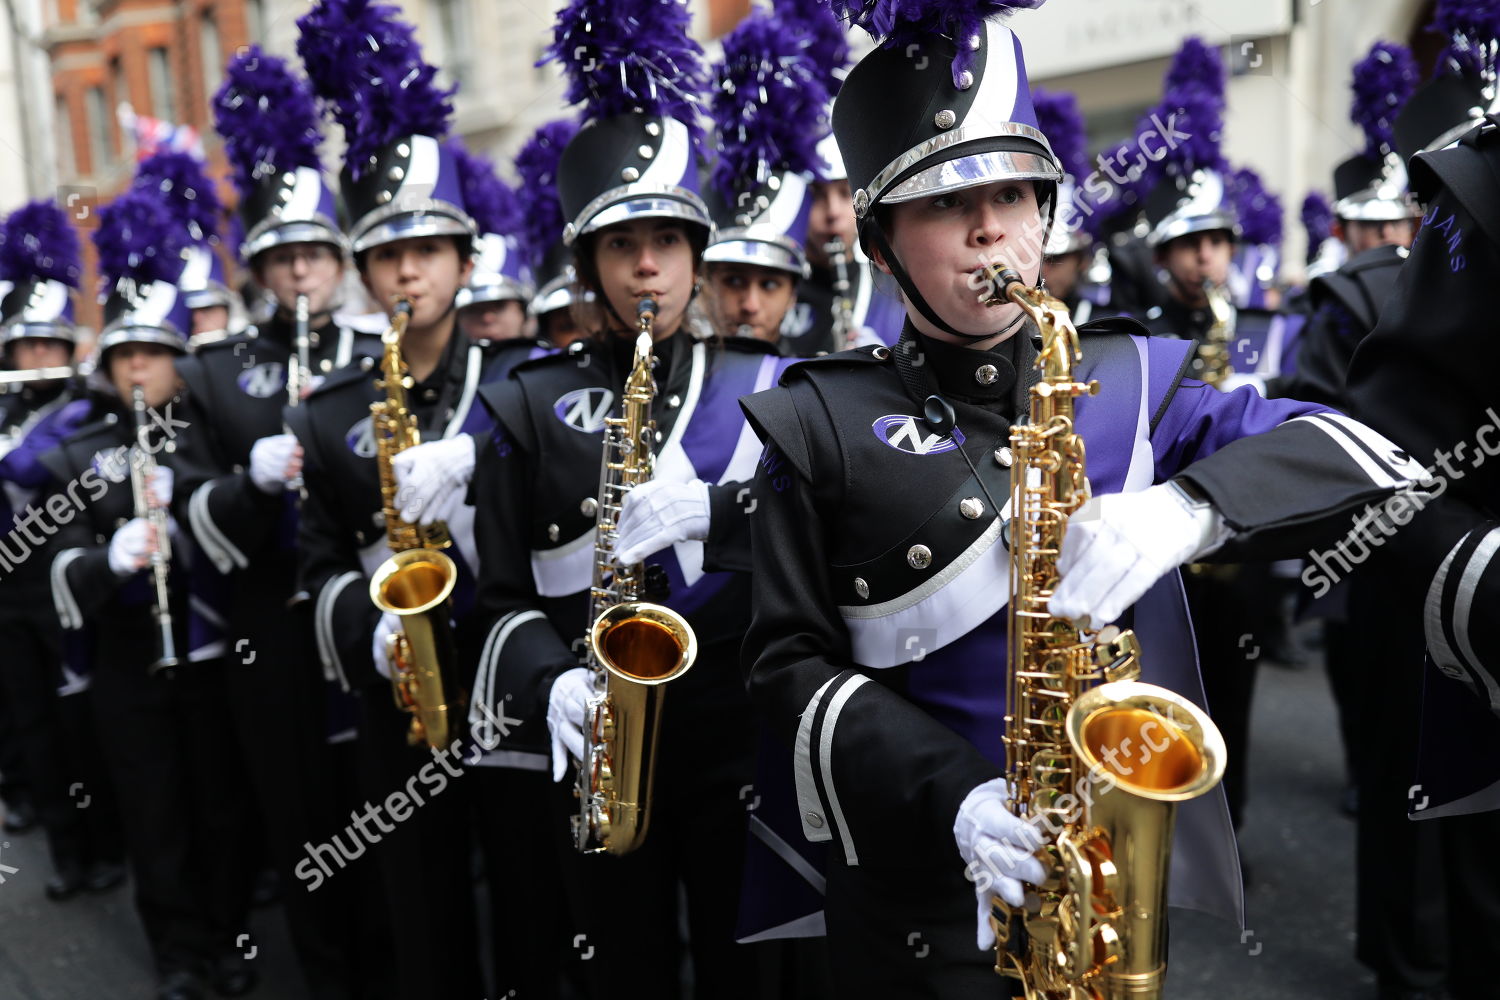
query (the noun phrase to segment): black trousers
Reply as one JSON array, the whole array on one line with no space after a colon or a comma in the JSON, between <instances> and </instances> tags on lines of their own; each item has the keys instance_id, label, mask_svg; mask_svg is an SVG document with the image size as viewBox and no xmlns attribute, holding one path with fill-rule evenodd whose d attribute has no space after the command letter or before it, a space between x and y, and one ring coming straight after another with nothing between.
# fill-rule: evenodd
<instances>
[{"instance_id":1,"label":"black trousers","mask_svg":"<svg viewBox=\"0 0 1500 1000\"><path fill-rule=\"evenodd\" d=\"M490 996L511 996L551 1000L560 997L563 970L572 947L557 846L546 818L550 800L551 771L523 771L488 766L469 768L463 781L470 784L475 812L476 832L485 870L488 907L488 933L483 944L490 952L493 974Z\"/></svg>"},{"instance_id":2,"label":"black trousers","mask_svg":"<svg viewBox=\"0 0 1500 1000\"><path fill-rule=\"evenodd\" d=\"M200 971L217 955L234 949L239 935L245 933L256 845L243 768L228 733L230 726L221 661L184 664L171 679L147 674L150 655L139 655L140 643L117 644L114 637L101 641L89 692L102 746L116 785L135 884L136 907L160 973L186 968Z\"/></svg>"},{"instance_id":3,"label":"black trousers","mask_svg":"<svg viewBox=\"0 0 1500 1000\"><path fill-rule=\"evenodd\" d=\"M87 697L81 693L64 697L58 693L63 681L61 633L50 607L12 607L0 617L0 648L6 652L0 663L0 697L6 702L30 782L32 800L45 831L54 868L59 872L78 871L95 862L117 863L124 860L124 837L113 787L104 766Z\"/></svg>"},{"instance_id":4,"label":"black trousers","mask_svg":"<svg viewBox=\"0 0 1500 1000\"><path fill-rule=\"evenodd\" d=\"M974 890L955 848L951 862L903 869L872 869L831 862L827 874L827 938L835 997L853 1000L876 996L893 1000L965 1000L976 997L1008 997L1011 984L994 972L994 951L980 951L976 945L977 917Z\"/></svg>"},{"instance_id":5,"label":"black trousers","mask_svg":"<svg viewBox=\"0 0 1500 1000\"><path fill-rule=\"evenodd\" d=\"M1254 584L1259 575L1248 567L1223 567L1215 565L1206 567L1206 572L1184 571L1183 579L1194 631L1209 713L1223 736L1228 754L1223 783L1234 827L1238 830L1243 820L1247 798L1250 721L1261 642L1265 638L1263 602L1269 598Z\"/></svg>"},{"instance_id":6,"label":"black trousers","mask_svg":"<svg viewBox=\"0 0 1500 1000\"><path fill-rule=\"evenodd\" d=\"M459 758L406 744L410 716L395 709L387 681L364 685L360 691L360 728L357 747L362 815L374 810L385 826L369 820L363 825L373 834L355 842L352 830L339 835L348 852L356 855L354 865L333 879L344 878L368 854L378 868L387 915L393 931L394 996L462 999L484 996L478 961L473 869L472 789ZM403 820L392 821L397 811L390 803L396 792L420 801ZM461 712L450 722L453 738L465 736L467 729Z\"/></svg>"},{"instance_id":7,"label":"black trousers","mask_svg":"<svg viewBox=\"0 0 1500 1000\"><path fill-rule=\"evenodd\" d=\"M1421 626L1421 592L1400 572L1376 558L1351 579L1350 622L1364 678L1359 706L1362 742L1355 757L1360 794L1357 847L1357 956L1384 984L1411 989L1445 986L1454 1000L1478 1000L1495 996L1494 973L1487 957L1500 936L1500 872L1494 864L1494 846L1500 842L1500 813L1412 821L1408 816L1421 726L1442 721L1422 718L1422 659L1425 642Z\"/></svg>"},{"instance_id":8,"label":"black trousers","mask_svg":"<svg viewBox=\"0 0 1500 1000\"><path fill-rule=\"evenodd\" d=\"M674 690L665 710L649 833L643 847L623 857L578 854L572 847L569 819L576 810L572 774L552 788L551 838L561 853L576 946L569 965L583 976L595 1000L615 996L621 981L631 981L634 995L671 1000L683 996L684 958L688 959L694 998L731 1000L754 997L760 976L756 964L763 948L736 944L734 939L748 820L746 792L753 784L752 736L745 696L735 690L730 697L686 696ZM735 661L702 656L693 670L732 669Z\"/></svg>"},{"instance_id":9,"label":"black trousers","mask_svg":"<svg viewBox=\"0 0 1500 1000\"><path fill-rule=\"evenodd\" d=\"M246 761L270 857L284 888L282 897L293 947L310 996L321 1000L389 995L392 968L390 927L380 897L378 873L372 865L357 866L309 892L294 870L307 856L306 844L326 843L348 823L348 814L364 799L358 792L352 744L330 745L327 741L327 691L313 648L310 622L300 611L285 611L279 598L257 614L240 611L230 629L229 653L224 667L233 731Z\"/></svg>"}]
</instances>

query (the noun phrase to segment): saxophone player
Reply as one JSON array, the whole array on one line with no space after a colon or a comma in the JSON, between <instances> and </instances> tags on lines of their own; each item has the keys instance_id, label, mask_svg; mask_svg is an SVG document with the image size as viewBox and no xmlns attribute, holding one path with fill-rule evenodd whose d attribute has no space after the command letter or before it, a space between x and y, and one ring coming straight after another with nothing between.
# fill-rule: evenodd
<instances>
[{"instance_id":1,"label":"saxophone player","mask_svg":"<svg viewBox=\"0 0 1500 1000\"><path fill-rule=\"evenodd\" d=\"M359 801L376 802L417 789L421 806L396 824L355 823L375 836L364 839L353 829L331 842L342 856L336 865L322 852L299 861L297 893L322 880L348 878L340 869L369 850L381 876L396 994L406 996L474 996L482 994L469 859L472 799L479 790L462 768L474 758L462 700L472 683L461 668L476 657L469 634L470 580L478 569L472 542L472 511L462 501L477 436L489 429L489 415L475 400L479 386L531 351L529 341L501 351L468 342L457 326L456 296L472 273L476 228L465 204L455 150L442 141L450 126L449 92L437 86L408 25L390 8L343 0L322 0L300 19L297 47L314 94L331 108L350 145L339 181L352 221L346 233L351 257L367 292L389 314L394 332L398 307L408 315L397 345L409 419L423 442L434 479L402 478L401 463L415 448L395 457L394 470L380 468L370 406L389 399L373 360L334 370L300 407L284 412L302 452L301 474L306 488L298 526L299 578L312 603L315 644L324 673L353 693ZM392 556L388 532L438 520L446 522L459 578L451 603L458 676L444 676L453 696L449 739L444 747L409 746L411 714L396 707L392 692L388 636L404 631L398 615L380 612L371 600L370 575ZM374 80L349 42L369 33L384 40L381 76ZM396 476L395 506L403 527L386 523L385 474ZM394 121L376 91L401 88L405 105ZM519 964L509 950L495 959L502 969ZM510 873L491 871L492 886Z\"/></svg>"},{"instance_id":2,"label":"saxophone player","mask_svg":"<svg viewBox=\"0 0 1500 1000\"><path fill-rule=\"evenodd\" d=\"M1030 852L1038 837L1010 813L1002 775L1009 567L1001 537L1010 427L1020 414L1038 348L1023 315L975 276L985 263L1003 259L1035 285L1060 171L1045 136L1037 131L1018 40L998 21L979 25L978 50L951 42L972 29L954 23L918 42L925 59L906 58L922 20L952 7L911 5L893 25L903 43L876 49L852 69L834 106L834 129L858 199L859 236L873 262L901 286L908 316L899 344L801 362L786 370L779 387L743 401L766 445L754 485L752 619L745 643L751 698L793 762L783 774L804 838L827 848L825 919L836 997L998 996L989 917L992 896L1016 902L1043 871ZM1190 343L1142 336L1130 321L1114 320L1082 330L1080 380L1098 380L1099 393L1079 402L1077 430L1087 443L1094 498L1068 524L1051 613L1100 625L1131 614L1146 653L1142 678L1203 704L1199 676L1175 579L1179 564L1214 549L1264 557L1298 549L1311 534L1340 531L1336 514L1409 483L1413 473L1373 431L1311 405L1215 391L1183 375ZM1240 897L1232 830L1221 818L1192 830L1206 852L1187 860L1175 885L1237 917ZM1280 500L1254 485L1270 476L1295 478L1292 495ZM1363 471L1346 432L1381 456L1379 469ZM1014 95L1010 106L994 107L996 93Z\"/></svg>"},{"instance_id":3,"label":"saxophone player","mask_svg":"<svg viewBox=\"0 0 1500 1000\"><path fill-rule=\"evenodd\" d=\"M598 996L625 979L640 996L674 996L679 979L680 921L685 921L699 996L746 997L755 989L757 951L735 944L740 872L754 781L753 728L738 666L747 606L748 510L754 507L747 488L757 449L735 399L770 383L787 362L762 340L700 333L692 305L713 226L701 190L697 150L676 87L697 76L697 67L681 67L672 88L643 73L666 53L687 50L685 6L660 3L630 41L592 36L588 27L607 5L580 1L560 14L554 50L579 94L618 86L623 72L630 81L633 112L618 112L618 95L585 105L586 124L564 149L556 172L564 229L580 287L594 299L579 316L589 334L564 353L517 366L506 381L480 392L498 420L490 443L481 450L473 487L480 558L479 607L488 635L476 677L476 698L518 720L502 745L551 784L544 822L552 849L565 848L563 875L574 935L586 935L592 956L578 968ZM568 822L576 813L574 766L598 745L584 733L585 708L595 689L586 661L591 586L596 576L642 562L659 567L666 588L648 583L646 599L684 616L697 638L697 663L667 688L659 737L649 826L641 846L626 855L575 852ZM633 464L654 468L654 478L629 490L608 557L596 553L603 453L642 339L649 341L654 367L653 429L644 435ZM749 28L726 39L725 54L759 68L766 55L747 50L745 40L769 15L754 14ZM766 170L758 187L747 173L734 175L750 206L783 184L778 170ZM590 59L573 55L587 40Z\"/></svg>"}]
</instances>

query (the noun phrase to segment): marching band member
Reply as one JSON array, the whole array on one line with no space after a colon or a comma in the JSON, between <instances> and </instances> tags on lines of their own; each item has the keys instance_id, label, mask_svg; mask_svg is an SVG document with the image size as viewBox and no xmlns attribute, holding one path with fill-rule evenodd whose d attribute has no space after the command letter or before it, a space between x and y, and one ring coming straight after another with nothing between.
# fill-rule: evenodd
<instances>
[{"instance_id":1,"label":"marching band member","mask_svg":"<svg viewBox=\"0 0 1500 1000\"><path fill-rule=\"evenodd\" d=\"M774 43L765 33L786 29L782 20L752 13L724 41L724 59L715 69L715 93L712 106L718 155L705 199L716 231L703 255L706 311L719 337L746 336L766 341L786 355L795 341L783 339L784 322L795 307L799 284L811 274L804 248L811 197L806 177L821 160L812 140L825 126L826 91L822 90L823 74L806 59L771 60L765 56ZM763 203L755 198L762 180L770 187Z\"/></svg>"},{"instance_id":2,"label":"marching band member","mask_svg":"<svg viewBox=\"0 0 1500 1000\"><path fill-rule=\"evenodd\" d=\"M224 141L246 237L238 253L275 304L272 316L237 335L206 343L176 364L188 390L187 412L197 431L178 455L178 515L207 559L193 569L196 581L217 573L223 580L222 639L235 741L243 748L270 851L269 864L280 877L294 952L308 990L315 997L347 997L361 979L373 983L384 978L379 920L359 933L373 914L357 902L351 880L310 894L293 875L307 844L324 842L341 829L353 795L349 740L352 711L347 694L327 682L317 661L306 607L295 599L300 448L282 420L283 406L296 405L329 373L380 350L374 338L333 320L347 249L337 223L333 193L323 179L317 150L321 135L312 96L285 60L252 46L233 57L214 99L215 123ZM207 598L199 589L195 609Z\"/></svg>"},{"instance_id":3,"label":"marching band member","mask_svg":"<svg viewBox=\"0 0 1500 1000\"><path fill-rule=\"evenodd\" d=\"M481 995L470 871L472 784L458 780L474 749L461 707L477 645L468 620L477 565L471 531L473 508L463 502L475 456L475 439L491 422L476 397L479 387L534 350L528 341L500 351L467 340L457 326L455 298L470 276L476 229L464 206L453 151L442 143L451 116L450 92L437 87L407 24L395 18L395 9L358 0L323 0L299 20L298 50L315 93L330 105L348 144L340 184L352 218L348 236L355 264L368 294L388 312L396 332L401 304L410 309L399 343L399 363L407 372L406 403L425 445L396 454L387 471L380 468L371 406L390 399L379 367L368 361L335 372L297 409L284 412L303 451L302 474L307 491L298 528L299 578L314 602L314 625L322 666L357 694L359 769L366 801L383 803L421 780L430 793L396 824L383 823L373 853L382 872L384 900L393 927L396 995ZM413 716L392 703L392 636L405 631L399 617L374 606L370 578L392 555L388 502L403 525L446 522L456 574L451 601L457 651L447 666L449 737L438 746L409 745ZM527 971L509 950L495 959L502 982ZM502 873L491 872L491 892L502 891Z\"/></svg>"},{"instance_id":4,"label":"marching band member","mask_svg":"<svg viewBox=\"0 0 1500 1000\"><path fill-rule=\"evenodd\" d=\"M868 254L901 285L909 317L897 348L861 350L795 365L777 389L743 402L767 443L754 488L753 619L746 641L752 696L796 758L793 771L805 837L828 844L827 930L838 995L965 996L997 988L985 947L991 895L1021 903L1021 882L1042 879L1041 866L1022 848L999 861L998 886L966 884L963 868L1000 840L1023 841L1000 778L1008 561L1001 544L997 489L1008 478L1006 440L1033 371L1033 332L1011 305L992 305L973 273L989 261L1011 261L1034 284L1061 171L1033 116L1019 41L976 9L871 3L848 6L855 23L883 26L882 45L853 68L834 106L834 120ZM1190 343L1126 335L1133 325L1116 322L1084 334L1082 379L1097 378L1101 393L1077 406L1096 497L1069 526L1052 613L1102 625L1130 612L1147 653L1144 678L1203 700L1174 568L1215 549L1261 556L1295 549L1349 507L1410 484L1413 470L1373 431L1313 406L1264 400L1249 390L1223 394L1187 377ZM1239 893L1232 834L1220 798L1180 810L1174 898L1238 917ZM1265 490L1273 473L1289 490Z\"/></svg>"},{"instance_id":5,"label":"marching band member","mask_svg":"<svg viewBox=\"0 0 1500 1000\"><path fill-rule=\"evenodd\" d=\"M451 143L459 172L465 206L473 217L479 232L473 270L457 297L459 324L465 335L473 341L499 342L523 337L527 318L527 305L535 293L532 275L519 235L521 210L514 192L496 175L494 165L456 142Z\"/></svg>"},{"instance_id":6,"label":"marching band member","mask_svg":"<svg viewBox=\"0 0 1500 1000\"><path fill-rule=\"evenodd\" d=\"M574 341L588 335L576 322L575 310L586 310L594 300L592 293L579 287L570 249L561 239L564 222L557 190L557 167L563 150L579 129L577 123L565 118L543 124L523 145L515 158L515 167L529 205L522 224L522 241L530 256L538 290L526 309L536 323L536 335L540 341L559 351L568 349Z\"/></svg>"},{"instance_id":7,"label":"marching band member","mask_svg":"<svg viewBox=\"0 0 1500 1000\"><path fill-rule=\"evenodd\" d=\"M116 790L135 884L136 909L153 956L162 1000L201 998L206 980L222 995L238 996L253 988L257 978L235 943L247 926L253 835L237 754L223 752L228 722L221 661L186 662L187 593L185 539L170 514L174 453L191 429L183 426L181 386L172 362L185 352L190 315L175 282L182 272L186 230L155 191L137 186L102 211L95 240L109 289L88 419L43 459L52 475L48 508L74 511L52 538L50 571L54 606L63 628L86 637L90 670L89 695Z\"/></svg>"},{"instance_id":8,"label":"marching band member","mask_svg":"<svg viewBox=\"0 0 1500 1000\"><path fill-rule=\"evenodd\" d=\"M1496 604L1496 440L1495 395L1485 376L1496 359L1493 339L1485 335L1484 304L1500 268L1495 125L1480 115L1497 90L1496 44L1500 23L1486 6L1445 2L1437 5L1434 27L1451 40L1438 59L1438 76L1418 89L1395 119L1395 144L1407 162L1412 193L1426 206L1422 224L1369 333L1354 350L1344 390L1355 414L1389 435L1426 468L1427 495L1384 505L1368 537L1384 540L1351 578L1351 620L1360 624L1351 653L1362 665L1364 739L1360 758L1357 957L1376 974L1382 1000L1444 996L1467 1000L1494 993L1471 949L1497 933L1500 884L1482 859L1500 831L1500 773L1493 750L1500 738L1493 693L1500 656L1476 616Z\"/></svg>"},{"instance_id":9,"label":"marching band member","mask_svg":"<svg viewBox=\"0 0 1500 1000\"><path fill-rule=\"evenodd\" d=\"M23 526L50 477L39 459L82 423L90 409L70 375L76 342L72 297L81 273L78 239L62 211L50 202L32 202L11 213L0 232L0 280L10 287L0 302L0 328L7 365L18 377L53 376L12 385L0 403L4 432L0 442L0 482L12 525L0 545L4 571L0 579L0 644L8 652L0 672L0 690L12 715L40 822L46 832L54 873L44 888L49 899L64 900L83 890L106 891L124 879L122 834L80 683L69 683L64 668L62 632L52 611L47 561L35 549L37 540ZM91 810L80 810L71 792L78 782L92 791Z\"/></svg>"},{"instance_id":10,"label":"marching band member","mask_svg":"<svg viewBox=\"0 0 1500 1000\"><path fill-rule=\"evenodd\" d=\"M481 392L498 421L475 474L481 615L489 631L475 687L517 721L506 744L555 780L544 823L561 861L576 941L587 941L588 960L577 966L597 996L625 978L642 997L679 995L679 921L685 920L696 991L701 996L742 997L755 990L754 951L734 945L739 877L753 773L751 720L738 663L748 604L748 567L747 483L756 452L735 398L771 383L784 362L761 340L696 336L689 316L712 223L699 192L694 107L701 78L698 47L686 36L687 9L679 3L620 4L582 0L560 13L549 55L562 62L570 80L569 99L584 101L588 122L564 150L556 178L579 285L595 294L588 336L564 353L518 366L508 380ZM589 614L605 426L636 363L640 301L649 298L656 308L650 326L654 360L655 478L629 492L607 571L642 561L660 565L669 587L663 602L686 618L697 637L697 663L671 687L659 736L652 813L644 845L623 856L578 853L568 822L580 809L573 795L575 762L588 754L584 705L594 687L589 668L581 666ZM770 202L774 189L769 171L745 203ZM608 30L620 22L632 25L623 35Z\"/></svg>"}]
</instances>

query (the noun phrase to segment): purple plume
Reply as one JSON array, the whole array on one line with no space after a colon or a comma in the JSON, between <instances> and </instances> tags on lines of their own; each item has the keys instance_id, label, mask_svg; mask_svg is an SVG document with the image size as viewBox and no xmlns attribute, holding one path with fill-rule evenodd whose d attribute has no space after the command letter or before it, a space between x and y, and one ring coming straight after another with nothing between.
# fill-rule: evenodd
<instances>
[{"instance_id":1,"label":"purple plume","mask_svg":"<svg viewBox=\"0 0 1500 1000\"><path fill-rule=\"evenodd\" d=\"M224 146L237 190L244 196L254 191L262 174L278 174L304 167L319 168L320 119L307 83L292 73L285 60L263 52L257 45L237 53L226 67L226 79L212 99L215 128L224 139Z\"/></svg>"},{"instance_id":2,"label":"purple plume","mask_svg":"<svg viewBox=\"0 0 1500 1000\"><path fill-rule=\"evenodd\" d=\"M1032 97L1039 128L1048 140L1066 173L1079 183L1088 176L1090 169L1087 153L1086 125L1075 95L1063 92L1054 93L1039 87L1033 89Z\"/></svg>"},{"instance_id":3,"label":"purple plume","mask_svg":"<svg viewBox=\"0 0 1500 1000\"><path fill-rule=\"evenodd\" d=\"M81 271L79 240L64 213L55 203L39 200L22 205L6 218L0 236L0 279L19 282L32 278L57 281L77 288Z\"/></svg>"},{"instance_id":4,"label":"purple plume","mask_svg":"<svg viewBox=\"0 0 1500 1000\"><path fill-rule=\"evenodd\" d=\"M1243 168L1231 172L1226 179L1229 199L1234 206L1240 223L1244 241L1249 244L1279 246L1283 237L1282 208L1279 198L1267 189L1259 175L1253 169Z\"/></svg>"},{"instance_id":5,"label":"purple plume","mask_svg":"<svg viewBox=\"0 0 1500 1000\"><path fill-rule=\"evenodd\" d=\"M542 62L559 62L569 83L564 100L569 104L583 103L586 119L602 120L634 111L674 118L688 126L696 145L702 136L696 113L705 78L701 48L689 35L690 14L683 0L573 0L556 15L553 44L545 51Z\"/></svg>"},{"instance_id":6,"label":"purple plume","mask_svg":"<svg viewBox=\"0 0 1500 1000\"><path fill-rule=\"evenodd\" d=\"M1327 198L1318 191L1310 191L1303 200L1300 211L1300 218L1307 235L1307 252L1309 260L1314 258L1319 247L1332 236L1334 217L1332 208Z\"/></svg>"},{"instance_id":7,"label":"purple plume","mask_svg":"<svg viewBox=\"0 0 1500 1000\"><path fill-rule=\"evenodd\" d=\"M1096 161L1101 185L1086 185L1075 193L1074 201L1082 218L1082 227L1097 239L1109 221L1138 205L1158 180L1160 172L1150 169L1150 161L1140 155L1136 140L1132 138L1103 150ZM1090 172L1093 173L1094 164L1090 164Z\"/></svg>"},{"instance_id":8,"label":"purple plume","mask_svg":"<svg viewBox=\"0 0 1500 1000\"><path fill-rule=\"evenodd\" d=\"M1010 2L995 0L829 0L830 7L838 17L865 30L885 49L929 42L936 36L944 36L955 41L957 53L951 70L956 84L962 73L973 68L974 54L968 40L981 36L984 21L1023 9L1037 9L1046 0L1014 0Z\"/></svg>"},{"instance_id":9,"label":"purple plume","mask_svg":"<svg viewBox=\"0 0 1500 1000\"><path fill-rule=\"evenodd\" d=\"M822 0L773 0L773 10L778 18L787 25L791 33L798 36L798 43L803 49L803 57L822 77L823 86L832 94L836 94L841 84L843 71L849 66L850 48L845 25L834 16L827 3Z\"/></svg>"},{"instance_id":10,"label":"purple plume","mask_svg":"<svg viewBox=\"0 0 1500 1000\"><path fill-rule=\"evenodd\" d=\"M1174 56L1164 79L1163 89L1165 96L1200 89L1217 96L1221 108L1226 100L1226 75L1221 53L1218 48L1207 46L1198 36L1188 36Z\"/></svg>"},{"instance_id":11,"label":"purple plume","mask_svg":"<svg viewBox=\"0 0 1500 1000\"><path fill-rule=\"evenodd\" d=\"M149 156L138 164L134 187L156 194L186 228L191 239L196 242L207 242L217 237L219 217L222 209L215 183L204 173L203 164L191 154L180 152L161 152Z\"/></svg>"},{"instance_id":12,"label":"purple plume","mask_svg":"<svg viewBox=\"0 0 1500 1000\"><path fill-rule=\"evenodd\" d=\"M713 170L712 182L727 201L733 203L738 193L778 171L810 172L819 161L816 144L830 129L825 115L830 96L822 81L822 73L806 59L793 29L777 16L759 9L746 18L723 40L724 62L717 68L712 113L719 156Z\"/></svg>"},{"instance_id":13,"label":"purple plume","mask_svg":"<svg viewBox=\"0 0 1500 1000\"><path fill-rule=\"evenodd\" d=\"M1153 114L1143 118L1137 126L1137 136L1161 131L1157 123L1167 126L1172 139L1160 161L1149 167L1147 172L1159 176L1164 172L1185 177L1200 169L1222 171L1227 167L1221 151L1224 106L1220 95L1200 88L1183 88L1174 92L1169 91ZM1170 136L1158 136L1157 146ZM1182 138L1178 133L1186 133L1188 138Z\"/></svg>"},{"instance_id":14,"label":"purple plume","mask_svg":"<svg viewBox=\"0 0 1500 1000\"><path fill-rule=\"evenodd\" d=\"M1442 74L1448 66L1456 67L1461 74L1494 78L1497 55L1497 41L1500 37L1500 4L1493 0L1438 0L1434 16L1433 27L1450 41L1437 62L1437 73Z\"/></svg>"},{"instance_id":15,"label":"purple plume","mask_svg":"<svg viewBox=\"0 0 1500 1000\"><path fill-rule=\"evenodd\" d=\"M522 215L516 193L498 176L493 162L487 158L471 152L455 139L445 143L454 156L465 208L474 220L481 234L512 235L518 230Z\"/></svg>"},{"instance_id":16,"label":"purple plume","mask_svg":"<svg viewBox=\"0 0 1500 1000\"><path fill-rule=\"evenodd\" d=\"M542 125L520 149L515 160L515 168L528 206L522 221L523 242L529 254L537 261L561 238L565 222L557 189L557 171L562 151L578 132L579 125L571 119L560 119Z\"/></svg>"},{"instance_id":17,"label":"purple plume","mask_svg":"<svg viewBox=\"0 0 1500 1000\"><path fill-rule=\"evenodd\" d=\"M359 180L371 156L400 137L418 134L440 139L446 135L452 110L451 91L435 84L436 69L424 61L411 25L399 19L399 8L364 0L319 0L315 7L297 21L300 31L296 47L315 93L332 107L334 116L343 128L348 146L346 162L354 179Z\"/></svg>"},{"instance_id":18,"label":"purple plume","mask_svg":"<svg viewBox=\"0 0 1500 1000\"><path fill-rule=\"evenodd\" d=\"M1411 96L1419 82L1419 72L1410 51L1404 46L1385 42L1377 42L1365 58L1354 65L1353 72L1353 100L1351 108L1351 119L1362 128L1366 140L1365 157L1373 159L1383 158L1394 146L1393 121Z\"/></svg>"},{"instance_id":19,"label":"purple plume","mask_svg":"<svg viewBox=\"0 0 1500 1000\"><path fill-rule=\"evenodd\" d=\"M186 234L158 195L135 187L100 210L98 227L92 236L98 252L99 268L107 289L115 287L122 279L132 279L143 285L157 280L175 282L183 267L182 253Z\"/></svg>"}]
</instances>

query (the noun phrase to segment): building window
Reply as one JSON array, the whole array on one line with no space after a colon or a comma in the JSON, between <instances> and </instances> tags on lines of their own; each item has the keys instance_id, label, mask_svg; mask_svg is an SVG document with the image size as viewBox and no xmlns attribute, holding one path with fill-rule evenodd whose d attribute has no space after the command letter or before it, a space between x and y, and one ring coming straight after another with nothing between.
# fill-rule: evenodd
<instances>
[{"instance_id":1,"label":"building window","mask_svg":"<svg viewBox=\"0 0 1500 1000\"><path fill-rule=\"evenodd\" d=\"M263 0L248 0L244 6L247 36L250 42L264 44L265 40L264 33L265 28L264 5Z\"/></svg>"},{"instance_id":2,"label":"building window","mask_svg":"<svg viewBox=\"0 0 1500 1000\"><path fill-rule=\"evenodd\" d=\"M223 70L219 35L215 18L211 10L205 10L200 23L200 56L203 79L209 104L212 104L213 97L221 81Z\"/></svg>"},{"instance_id":3,"label":"building window","mask_svg":"<svg viewBox=\"0 0 1500 1000\"><path fill-rule=\"evenodd\" d=\"M467 84L471 67L469 12L467 0L436 0L433 4L438 23L442 66L452 83L462 86Z\"/></svg>"},{"instance_id":4,"label":"building window","mask_svg":"<svg viewBox=\"0 0 1500 1000\"><path fill-rule=\"evenodd\" d=\"M174 121L172 78L168 56L168 50L164 47L154 47L148 50L148 70L152 113L156 118L166 121Z\"/></svg>"},{"instance_id":5,"label":"building window","mask_svg":"<svg viewBox=\"0 0 1500 1000\"><path fill-rule=\"evenodd\" d=\"M64 178L82 172L75 160L71 117L66 96L59 95L56 100L54 126L57 138L58 174Z\"/></svg>"},{"instance_id":6,"label":"building window","mask_svg":"<svg viewBox=\"0 0 1500 1000\"><path fill-rule=\"evenodd\" d=\"M88 89L86 96L86 108L90 155L90 174L100 175L113 160L109 120L105 93L102 87L95 86Z\"/></svg>"},{"instance_id":7,"label":"building window","mask_svg":"<svg viewBox=\"0 0 1500 1000\"><path fill-rule=\"evenodd\" d=\"M124 72L121 58L111 59L110 68L114 99L114 103L117 107L121 103L133 104Z\"/></svg>"}]
</instances>

